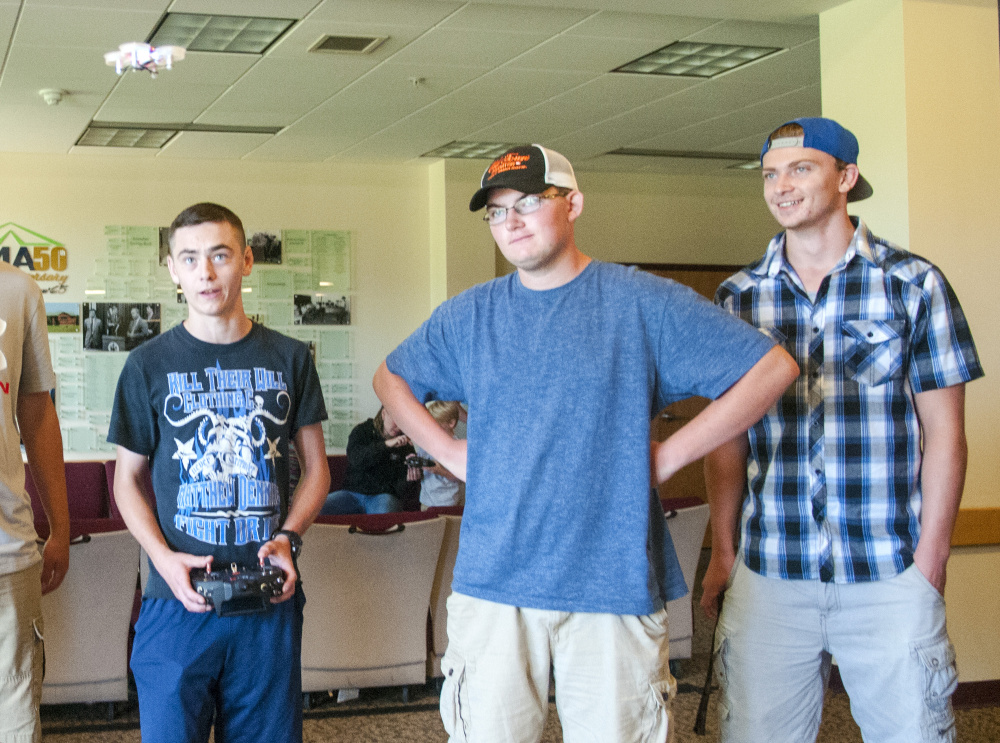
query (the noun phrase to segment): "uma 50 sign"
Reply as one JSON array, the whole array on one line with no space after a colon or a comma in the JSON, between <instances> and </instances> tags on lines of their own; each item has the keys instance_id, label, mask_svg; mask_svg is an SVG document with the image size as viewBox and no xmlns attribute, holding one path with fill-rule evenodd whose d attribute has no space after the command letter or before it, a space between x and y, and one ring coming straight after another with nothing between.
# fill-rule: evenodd
<instances>
[{"instance_id":1,"label":"uma 50 sign","mask_svg":"<svg viewBox=\"0 0 1000 743\"><path fill-rule=\"evenodd\" d=\"M43 293L60 294L67 292L67 269L68 255L66 247L62 243L11 222L0 225L0 260L12 265L31 274L40 285Z\"/></svg>"}]
</instances>

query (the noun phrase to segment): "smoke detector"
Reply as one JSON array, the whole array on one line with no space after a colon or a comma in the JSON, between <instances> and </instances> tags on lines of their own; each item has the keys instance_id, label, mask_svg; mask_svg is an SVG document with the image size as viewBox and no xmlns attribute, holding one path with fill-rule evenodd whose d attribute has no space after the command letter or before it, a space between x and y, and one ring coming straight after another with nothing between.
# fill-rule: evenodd
<instances>
[{"instance_id":1,"label":"smoke detector","mask_svg":"<svg viewBox=\"0 0 1000 743\"><path fill-rule=\"evenodd\" d=\"M64 96L68 95L68 91L57 89L48 88L39 90L38 93L46 103L51 106L59 104L62 100Z\"/></svg>"}]
</instances>

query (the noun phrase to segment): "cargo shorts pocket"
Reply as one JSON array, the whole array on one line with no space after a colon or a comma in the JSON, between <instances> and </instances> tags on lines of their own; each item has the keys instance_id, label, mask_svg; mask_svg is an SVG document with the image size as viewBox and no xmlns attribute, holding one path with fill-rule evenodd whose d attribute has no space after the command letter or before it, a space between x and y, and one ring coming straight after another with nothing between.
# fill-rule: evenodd
<instances>
[{"instance_id":1,"label":"cargo shorts pocket","mask_svg":"<svg viewBox=\"0 0 1000 743\"><path fill-rule=\"evenodd\" d=\"M667 679L650 683L648 700L643 715L643 722L640 740L644 743L661 743L667 740L671 722L671 710L672 700L676 693L676 683L672 677Z\"/></svg>"},{"instance_id":2,"label":"cargo shorts pocket","mask_svg":"<svg viewBox=\"0 0 1000 743\"><path fill-rule=\"evenodd\" d=\"M719 687L718 704L719 718L723 721L728 720L730 716L730 709L728 697L728 682L727 669L729 640L722 634L721 627L716 632L716 643L713 651L714 655L713 668L715 679Z\"/></svg>"},{"instance_id":3,"label":"cargo shorts pocket","mask_svg":"<svg viewBox=\"0 0 1000 743\"><path fill-rule=\"evenodd\" d=\"M937 741L950 743L956 740L955 722L951 701L951 697L957 686L957 672L954 647L946 637L915 642L912 647L914 653L919 660L923 679L924 710L922 723L923 739L927 741Z\"/></svg>"},{"instance_id":4,"label":"cargo shorts pocket","mask_svg":"<svg viewBox=\"0 0 1000 743\"><path fill-rule=\"evenodd\" d=\"M42 689L45 672L45 655L43 618L40 616L32 621L33 637L32 662L32 692L33 703L36 709L41 704Z\"/></svg>"},{"instance_id":5,"label":"cargo shorts pocket","mask_svg":"<svg viewBox=\"0 0 1000 743\"><path fill-rule=\"evenodd\" d=\"M450 738L450 743L463 743L468 740L470 719L469 714L469 700L465 661L454 653L447 652L442 661L442 669L444 676L440 699L440 709L443 725Z\"/></svg>"}]
</instances>

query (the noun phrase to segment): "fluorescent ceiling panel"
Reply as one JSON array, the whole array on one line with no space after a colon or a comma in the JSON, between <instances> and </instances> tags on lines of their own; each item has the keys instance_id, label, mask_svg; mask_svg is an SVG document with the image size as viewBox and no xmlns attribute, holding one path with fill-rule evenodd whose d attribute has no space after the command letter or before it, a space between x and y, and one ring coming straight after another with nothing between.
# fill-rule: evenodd
<instances>
[{"instance_id":1,"label":"fluorescent ceiling panel","mask_svg":"<svg viewBox=\"0 0 1000 743\"><path fill-rule=\"evenodd\" d=\"M180 131L238 134L263 134L272 135L280 131L281 127L221 126L182 123L160 124L152 124L129 122L112 122L92 121L75 144L83 146L161 148Z\"/></svg>"},{"instance_id":2,"label":"fluorescent ceiling panel","mask_svg":"<svg viewBox=\"0 0 1000 743\"><path fill-rule=\"evenodd\" d=\"M741 46L735 45L702 43L679 41L632 61L612 71L616 72L710 78L732 70L780 51L778 47Z\"/></svg>"},{"instance_id":3,"label":"fluorescent ceiling panel","mask_svg":"<svg viewBox=\"0 0 1000 743\"><path fill-rule=\"evenodd\" d=\"M75 145L84 146L138 148L159 149L177 134L177 130L161 129L140 129L92 127L87 128L77 141Z\"/></svg>"},{"instance_id":4,"label":"fluorescent ceiling panel","mask_svg":"<svg viewBox=\"0 0 1000 743\"><path fill-rule=\"evenodd\" d=\"M181 46L191 51L262 54L294 23L294 19L179 13L167 13L148 41L152 46L173 45Z\"/></svg>"}]
</instances>

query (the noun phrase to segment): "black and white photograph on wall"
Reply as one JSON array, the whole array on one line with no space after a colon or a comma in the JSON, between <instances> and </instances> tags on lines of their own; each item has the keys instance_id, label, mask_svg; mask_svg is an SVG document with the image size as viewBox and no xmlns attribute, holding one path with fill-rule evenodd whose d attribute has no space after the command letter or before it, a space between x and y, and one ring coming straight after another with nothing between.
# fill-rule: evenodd
<instances>
[{"instance_id":1,"label":"black and white photograph on wall","mask_svg":"<svg viewBox=\"0 0 1000 743\"><path fill-rule=\"evenodd\" d=\"M277 229L261 230L252 230L248 229L246 233L248 244L251 248L255 264L282 264L282 241L281 230Z\"/></svg>"},{"instance_id":2,"label":"black and white photograph on wall","mask_svg":"<svg viewBox=\"0 0 1000 743\"><path fill-rule=\"evenodd\" d=\"M311 295L294 294L294 325L350 325L350 302L348 297L318 293Z\"/></svg>"},{"instance_id":3,"label":"black and white photograph on wall","mask_svg":"<svg viewBox=\"0 0 1000 743\"><path fill-rule=\"evenodd\" d=\"M116 302L88 302L83 304L83 350L104 351L129 351L160 333L160 305L156 303Z\"/></svg>"}]
</instances>

